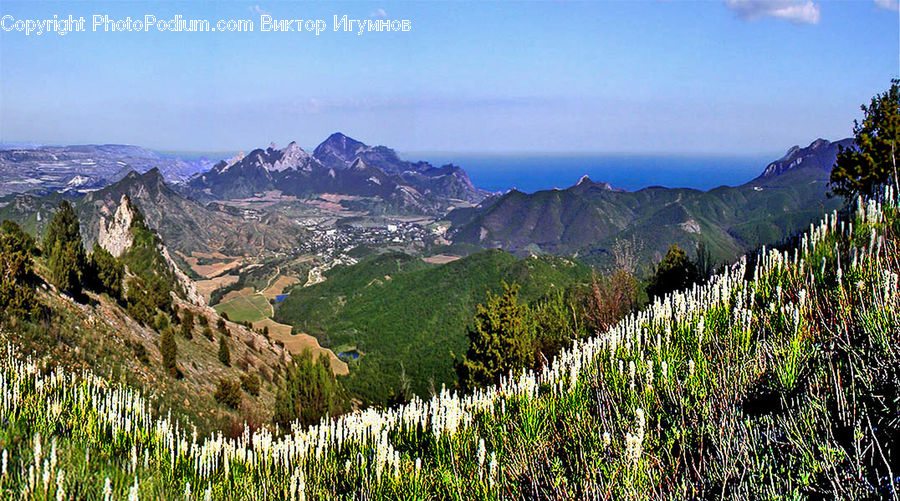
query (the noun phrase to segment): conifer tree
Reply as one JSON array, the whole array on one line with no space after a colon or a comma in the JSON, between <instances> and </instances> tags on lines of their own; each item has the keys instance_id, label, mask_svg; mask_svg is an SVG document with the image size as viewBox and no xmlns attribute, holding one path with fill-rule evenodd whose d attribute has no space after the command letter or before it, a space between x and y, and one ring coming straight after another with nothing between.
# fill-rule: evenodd
<instances>
[{"instance_id":1,"label":"conifer tree","mask_svg":"<svg viewBox=\"0 0 900 501\"><path fill-rule=\"evenodd\" d=\"M45 253L48 253L48 262L50 270L51 280L59 290L71 294L78 294L81 290L81 282L86 263L85 253L81 239L80 226L74 209L69 202L64 200L59 205L58 209L49 223L42 245Z\"/></svg>"},{"instance_id":2,"label":"conifer tree","mask_svg":"<svg viewBox=\"0 0 900 501\"><path fill-rule=\"evenodd\" d=\"M227 366L230 366L230 351L226 340L224 336L220 336L219 343L218 357L221 363Z\"/></svg>"},{"instance_id":3,"label":"conifer tree","mask_svg":"<svg viewBox=\"0 0 900 501\"><path fill-rule=\"evenodd\" d=\"M646 292L650 298L659 297L674 291L686 289L699 280L700 274L696 265L677 244L673 244L657 267L656 271L651 279Z\"/></svg>"},{"instance_id":4,"label":"conifer tree","mask_svg":"<svg viewBox=\"0 0 900 501\"><path fill-rule=\"evenodd\" d=\"M104 248L95 242L91 256L91 267L98 292L107 292L112 298L119 299L122 297L122 283L124 276L124 267L121 262L114 257Z\"/></svg>"},{"instance_id":5,"label":"conifer tree","mask_svg":"<svg viewBox=\"0 0 900 501\"><path fill-rule=\"evenodd\" d=\"M304 425L314 424L326 415L336 415L346 408L346 400L342 391L331 370L329 358L323 354L316 360L308 350L301 354L293 357L293 363L288 369L282 386L277 393L273 418L276 423L285 426L297 420Z\"/></svg>"},{"instance_id":6,"label":"conifer tree","mask_svg":"<svg viewBox=\"0 0 900 501\"><path fill-rule=\"evenodd\" d=\"M163 360L163 364L167 371L174 376L177 372L176 366L177 350L177 344L175 338L174 331L170 328L166 328L161 335L160 340L160 349Z\"/></svg>"},{"instance_id":7,"label":"conifer tree","mask_svg":"<svg viewBox=\"0 0 900 501\"><path fill-rule=\"evenodd\" d=\"M499 296L488 292L486 304L478 304L474 325L468 329L470 345L464 359L458 363L456 367L460 385L468 389L483 386L497 381L509 371L531 366L534 362L534 350L527 315L527 307L518 304L518 283L510 285L503 283L504 292Z\"/></svg>"},{"instance_id":8,"label":"conifer tree","mask_svg":"<svg viewBox=\"0 0 900 501\"><path fill-rule=\"evenodd\" d=\"M848 148L840 148L836 161L831 172L830 185L834 193L851 199L858 195L872 195L881 186L888 184L898 187L898 157L900 157L900 84L900 80L892 80L891 88L887 92L874 96L868 106L860 106L865 116L862 122L855 121L853 130L855 138L854 145Z\"/></svg>"}]
</instances>

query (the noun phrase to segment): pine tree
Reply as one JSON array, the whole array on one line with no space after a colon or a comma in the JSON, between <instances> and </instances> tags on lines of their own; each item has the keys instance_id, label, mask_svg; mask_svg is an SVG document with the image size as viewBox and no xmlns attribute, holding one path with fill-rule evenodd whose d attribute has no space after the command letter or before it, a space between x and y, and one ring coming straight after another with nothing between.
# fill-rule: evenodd
<instances>
[{"instance_id":1,"label":"pine tree","mask_svg":"<svg viewBox=\"0 0 900 501\"><path fill-rule=\"evenodd\" d=\"M70 203L64 200L60 204L56 212L50 222L42 244L45 253L49 253L48 262L50 270L51 280L59 290L73 295L81 292L81 282L86 263L85 253L81 239L80 228L76 213Z\"/></svg>"},{"instance_id":2,"label":"pine tree","mask_svg":"<svg viewBox=\"0 0 900 501\"><path fill-rule=\"evenodd\" d=\"M226 340L224 336L220 336L219 343L218 357L221 363L227 366L230 366L230 351Z\"/></svg>"},{"instance_id":3,"label":"pine tree","mask_svg":"<svg viewBox=\"0 0 900 501\"><path fill-rule=\"evenodd\" d=\"M297 420L304 425L314 424L327 415L337 415L346 408L346 399L331 369L328 356L323 354L316 360L308 350L293 357L293 363L286 372L283 384L277 393L273 419L278 424L285 426Z\"/></svg>"},{"instance_id":4,"label":"pine tree","mask_svg":"<svg viewBox=\"0 0 900 501\"><path fill-rule=\"evenodd\" d=\"M182 314L181 319L181 332L184 337L189 340L193 337L192 335L194 319L194 316L192 311L185 309Z\"/></svg>"},{"instance_id":5,"label":"pine tree","mask_svg":"<svg viewBox=\"0 0 900 501\"><path fill-rule=\"evenodd\" d=\"M860 106L865 115L862 123L854 121L855 144L849 148L840 148L836 161L831 172L830 185L834 193L851 199L858 195L872 195L881 186L888 184L898 185L898 156L900 156L900 85L900 80L892 80L891 88L886 92L873 97L869 106Z\"/></svg>"},{"instance_id":6,"label":"pine tree","mask_svg":"<svg viewBox=\"0 0 900 501\"><path fill-rule=\"evenodd\" d=\"M518 304L518 285L503 283L504 293L498 296L488 292L486 305L478 305L473 327L468 328L470 345L464 359L458 363L456 367L460 385L468 389L483 386L497 381L509 371L531 366L534 362L534 350L527 318L527 308Z\"/></svg>"},{"instance_id":7,"label":"pine tree","mask_svg":"<svg viewBox=\"0 0 900 501\"><path fill-rule=\"evenodd\" d=\"M122 296L122 283L124 276L124 267L120 261L114 257L103 247L95 242L91 256L91 267L95 283L94 288L101 292L105 292L115 299L120 299Z\"/></svg>"},{"instance_id":8,"label":"pine tree","mask_svg":"<svg viewBox=\"0 0 900 501\"><path fill-rule=\"evenodd\" d=\"M660 297L671 292L688 288L700 279L700 273L696 265L677 244L673 244L657 267L656 271L647 288L647 293L650 298Z\"/></svg>"},{"instance_id":9,"label":"pine tree","mask_svg":"<svg viewBox=\"0 0 900 501\"><path fill-rule=\"evenodd\" d=\"M232 409L236 409L239 407L241 400L241 385L238 381L224 378L223 378L218 381L217 389L214 395L216 401Z\"/></svg>"},{"instance_id":10,"label":"pine tree","mask_svg":"<svg viewBox=\"0 0 900 501\"><path fill-rule=\"evenodd\" d=\"M4 220L0 229L0 318L8 316L12 317L33 318L39 314L40 309L32 286L28 283L32 273L32 254L35 249L34 243L30 236L24 233L18 225L10 221Z\"/></svg>"},{"instance_id":11,"label":"pine tree","mask_svg":"<svg viewBox=\"0 0 900 501\"><path fill-rule=\"evenodd\" d=\"M174 331L170 328L166 328L161 335L160 340L160 349L163 360L163 364L167 371L174 376L177 374L176 362L177 354L177 344L175 338Z\"/></svg>"}]
</instances>

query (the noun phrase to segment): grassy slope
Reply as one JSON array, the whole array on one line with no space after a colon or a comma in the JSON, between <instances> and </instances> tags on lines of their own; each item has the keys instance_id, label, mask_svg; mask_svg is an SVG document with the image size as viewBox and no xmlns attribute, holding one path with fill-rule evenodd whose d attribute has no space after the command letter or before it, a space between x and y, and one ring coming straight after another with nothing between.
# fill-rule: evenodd
<instances>
[{"instance_id":1,"label":"grassy slope","mask_svg":"<svg viewBox=\"0 0 900 501\"><path fill-rule=\"evenodd\" d=\"M178 350L177 363L183 378L175 379L165 372L159 348L159 332L137 323L114 299L88 292L86 304L80 304L56 294L48 287L39 289L39 298L47 313L37 323L17 322L4 328L2 339L11 343L20 351L41 358L48 367L61 366L73 371L88 370L117 382L124 382L135 388L153 395L156 408L164 413L170 410L178 417L186 418L201 430L227 429L234 422L261 422L269 419L276 389L274 376L283 369L283 350L258 334L231 322L227 323L230 332L231 366L226 368L218 359L218 344L204 338L199 322L195 321L192 341L176 334ZM250 373L259 375L262 382L260 395L255 397L243 392L243 407L233 411L218 404L213 397L219 377L235 379ZM205 314L213 330L218 317L181 300L175 300L180 308L193 310L195 318ZM145 255L137 257L134 252L125 256L131 265L141 260L152 265L154 261ZM35 262L38 277L48 276L49 272L42 257Z\"/></svg>"},{"instance_id":2,"label":"grassy slope","mask_svg":"<svg viewBox=\"0 0 900 501\"><path fill-rule=\"evenodd\" d=\"M326 347L355 346L363 355L355 362L351 362L351 375L341 381L350 390L373 401L383 401L391 390L398 388L402 364L415 392L424 396L433 382L436 387L454 382L453 355L461 356L468 345L465 328L474 315L476 305L484 300L486 291L499 292L502 280L518 282L522 287L520 298L527 302L545 295L555 289L563 290L569 286L589 279L591 270L572 261L550 257L520 259L501 251L485 251L438 267L403 254L384 254L350 267L337 268L328 272L326 281L311 287L295 289L276 311L276 320L313 335Z\"/></svg>"}]
</instances>

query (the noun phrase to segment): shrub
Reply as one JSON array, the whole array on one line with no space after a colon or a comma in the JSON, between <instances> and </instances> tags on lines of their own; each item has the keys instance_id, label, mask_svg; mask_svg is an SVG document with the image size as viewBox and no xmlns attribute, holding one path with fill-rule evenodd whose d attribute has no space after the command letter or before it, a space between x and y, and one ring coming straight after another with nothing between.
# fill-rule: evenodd
<instances>
[{"instance_id":1,"label":"shrub","mask_svg":"<svg viewBox=\"0 0 900 501\"><path fill-rule=\"evenodd\" d=\"M249 394L253 396L258 396L260 389L260 380L258 376L254 374L247 374L241 376L241 387Z\"/></svg>"},{"instance_id":2,"label":"shrub","mask_svg":"<svg viewBox=\"0 0 900 501\"><path fill-rule=\"evenodd\" d=\"M33 288L27 284L32 274L32 253L34 249L33 240L14 223L10 221L3 221L0 231L0 317L16 317L28 319L35 318L39 313L38 303Z\"/></svg>"},{"instance_id":3,"label":"shrub","mask_svg":"<svg viewBox=\"0 0 900 501\"><path fill-rule=\"evenodd\" d=\"M181 332L183 336L187 339L192 339L193 322L194 318L193 312L189 310L185 309L182 314L181 319Z\"/></svg>"},{"instance_id":4,"label":"shrub","mask_svg":"<svg viewBox=\"0 0 900 501\"><path fill-rule=\"evenodd\" d=\"M224 336L220 336L219 343L218 358L220 362L227 366L230 366L230 351L226 340Z\"/></svg>"},{"instance_id":5,"label":"shrub","mask_svg":"<svg viewBox=\"0 0 900 501\"><path fill-rule=\"evenodd\" d=\"M219 380L214 397L217 402L232 409L237 409L240 404L241 398L241 386L238 381L225 378Z\"/></svg>"},{"instance_id":6,"label":"shrub","mask_svg":"<svg viewBox=\"0 0 900 501\"><path fill-rule=\"evenodd\" d=\"M160 340L160 349L163 360L163 365L170 374L175 375L177 374L176 366L177 350L177 345L172 327L165 329L161 335Z\"/></svg>"},{"instance_id":7,"label":"shrub","mask_svg":"<svg viewBox=\"0 0 900 501\"><path fill-rule=\"evenodd\" d=\"M641 287L639 281L632 275L620 269L608 277L594 277L586 299L585 314L591 329L595 332L603 332L637 308L640 304Z\"/></svg>"},{"instance_id":8,"label":"shrub","mask_svg":"<svg viewBox=\"0 0 900 501\"><path fill-rule=\"evenodd\" d=\"M494 382L511 370L531 366L534 361L534 352L526 315L527 308L518 304L518 293L519 287L516 283L509 285L503 282L504 293L498 296L488 292L486 304L478 304L474 326L468 329L470 345L465 357L456 367L460 385L464 388L475 388Z\"/></svg>"},{"instance_id":9,"label":"shrub","mask_svg":"<svg viewBox=\"0 0 900 501\"><path fill-rule=\"evenodd\" d=\"M92 286L97 292L106 292L111 297L118 300L122 298L122 283L124 276L124 267L121 262L114 257L103 247L95 243L91 256Z\"/></svg>"},{"instance_id":10,"label":"shrub","mask_svg":"<svg viewBox=\"0 0 900 501\"><path fill-rule=\"evenodd\" d=\"M300 355L293 356L293 363L286 372L284 383L279 390L276 399L273 419L277 424L286 425L298 419L303 426L318 422L324 415L335 415L346 409L346 399L331 370L329 358L323 354L316 360L308 350Z\"/></svg>"},{"instance_id":11,"label":"shrub","mask_svg":"<svg viewBox=\"0 0 900 501\"><path fill-rule=\"evenodd\" d=\"M655 272L651 279L647 289L648 295L652 298L660 297L671 292L688 288L699 280L699 272L694 262L690 260L685 252L677 244L673 244L657 267Z\"/></svg>"}]
</instances>

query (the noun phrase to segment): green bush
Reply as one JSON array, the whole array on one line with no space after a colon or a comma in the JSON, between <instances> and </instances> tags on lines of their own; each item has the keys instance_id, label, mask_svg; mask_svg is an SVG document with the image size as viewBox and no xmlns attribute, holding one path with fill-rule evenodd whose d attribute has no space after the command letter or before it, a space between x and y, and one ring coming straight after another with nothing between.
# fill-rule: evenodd
<instances>
[{"instance_id":1,"label":"green bush","mask_svg":"<svg viewBox=\"0 0 900 501\"><path fill-rule=\"evenodd\" d=\"M239 381L223 378L219 380L214 397L217 402L232 409L237 409L241 401L241 385L237 382Z\"/></svg>"},{"instance_id":2,"label":"green bush","mask_svg":"<svg viewBox=\"0 0 900 501\"><path fill-rule=\"evenodd\" d=\"M300 355L293 356L293 362L286 372L284 382L277 394L273 418L276 423L285 426L296 420L305 426L318 422L325 415L336 415L346 410L347 403L344 394L332 372L329 358L323 354L316 361L308 350Z\"/></svg>"},{"instance_id":3,"label":"green bush","mask_svg":"<svg viewBox=\"0 0 900 501\"><path fill-rule=\"evenodd\" d=\"M98 292L106 292L111 297L118 300L122 298L122 286L124 275L124 267L121 262L114 257L103 247L95 243L91 256L90 266L92 273L92 288Z\"/></svg>"},{"instance_id":4,"label":"green bush","mask_svg":"<svg viewBox=\"0 0 900 501\"><path fill-rule=\"evenodd\" d=\"M258 376L254 374L247 374L241 376L241 387L249 394L253 396L258 396L260 389L260 380Z\"/></svg>"},{"instance_id":5,"label":"green bush","mask_svg":"<svg viewBox=\"0 0 900 501\"><path fill-rule=\"evenodd\" d=\"M220 335L219 343L218 358L221 363L227 366L230 366L230 351L225 337Z\"/></svg>"},{"instance_id":6,"label":"green bush","mask_svg":"<svg viewBox=\"0 0 900 501\"><path fill-rule=\"evenodd\" d=\"M165 329L162 333L160 339L160 349L163 361L163 365L169 373L173 376L177 374L176 360L177 356L177 345L172 327Z\"/></svg>"},{"instance_id":7,"label":"green bush","mask_svg":"<svg viewBox=\"0 0 900 501\"><path fill-rule=\"evenodd\" d=\"M81 238L80 227L77 216L73 207L68 201L62 200L49 224L42 245L44 252L48 254L48 263L51 281L60 291L75 295L81 292L81 282L86 266L86 258Z\"/></svg>"},{"instance_id":8,"label":"green bush","mask_svg":"<svg viewBox=\"0 0 900 501\"><path fill-rule=\"evenodd\" d=\"M474 325L468 329L470 345L465 357L457 366L460 386L469 389L486 385L497 381L511 370L531 366L534 362L533 340L527 317L527 307L518 303L519 284L510 285L503 283L504 292L500 295L495 295L488 291L486 303L478 305Z\"/></svg>"}]
</instances>

